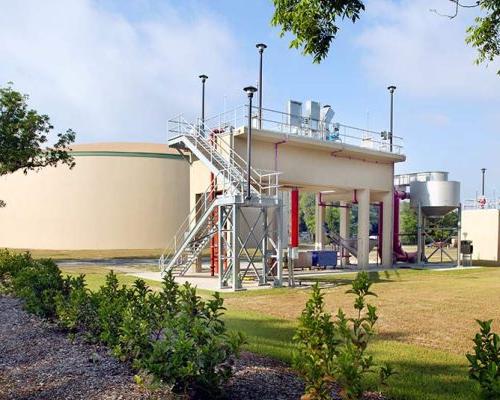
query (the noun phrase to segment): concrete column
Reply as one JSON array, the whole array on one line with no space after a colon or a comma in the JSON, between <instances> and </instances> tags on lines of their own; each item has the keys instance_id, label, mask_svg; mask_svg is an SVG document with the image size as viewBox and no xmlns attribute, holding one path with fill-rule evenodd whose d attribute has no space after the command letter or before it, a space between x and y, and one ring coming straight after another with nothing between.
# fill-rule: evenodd
<instances>
[{"instance_id":1,"label":"concrete column","mask_svg":"<svg viewBox=\"0 0 500 400\"><path fill-rule=\"evenodd\" d=\"M340 216L340 222L339 233L341 237L345 239L350 237L350 208L347 207L349 203L345 202L340 202L340 206L339 210Z\"/></svg>"},{"instance_id":2,"label":"concrete column","mask_svg":"<svg viewBox=\"0 0 500 400\"><path fill-rule=\"evenodd\" d=\"M383 214L382 227L383 231L382 236L382 265L386 268L391 268L393 265L393 228L394 214L393 216L394 208L393 202L394 196L391 191L384 194L383 199Z\"/></svg>"},{"instance_id":3,"label":"concrete column","mask_svg":"<svg viewBox=\"0 0 500 400\"><path fill-rule=\"evenodd\" d=\"M321 198L320 193L316 193L315 212L315 247L317 251L323 249L326 242L325 237L325 232L323 227L325 222L325 207L320 206L320 202Z\"/></svg>"},{"instance_id":4,"label":"concrete column","mask_svg":"<svg viewBox=\"0 0 500 400\"><path fill-rule=\"evenodd\" d=\"M365 268L369 266L369 229L370 193L370 189L357 189L358 211L358 246L357 251L358 267Z\"/></svg>"},{"instance_id":5,"label":"concrete column","mask_svg":"<svg viewBox=\"0 0 500 400\"><path fill-rule=\"evenodd\" d=\"M351 209L347 207L349 204L347 202L341 201L339 211L340 216L339 233L342 238L346 239L350 237L350 229ZM341 249L342 253L340 255L341 266L345 266L345 265L349 264L349 252L343 248Z\"/></svg>"}]
</instances>

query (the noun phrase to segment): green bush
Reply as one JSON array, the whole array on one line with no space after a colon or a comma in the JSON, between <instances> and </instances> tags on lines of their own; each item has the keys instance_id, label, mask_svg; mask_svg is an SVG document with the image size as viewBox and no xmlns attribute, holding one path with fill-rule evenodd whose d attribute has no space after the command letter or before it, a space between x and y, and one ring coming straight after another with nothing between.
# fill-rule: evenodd
<instances>
[{"instance_id":1,"label":"green bush","mask_svg":"<svg viewBox=\"0 0 500 400\"><path fill-rule=\"evenodd\" d=\"M349 319L340 308L334 320L324 309L324 297L317 283L313 288L313 292L299 320L299 326L293 338L297 348L294 354L294 366L304 377L306 384L304 399L313 400L331 399L331 383L336 382L341 388L340 395L346 399L360 399L365 388L364 377L368 372L374 372L375 365L372 357L366 354L367 347L374 334L374 326L378 318L376 314L376 307L367 303L366 297L375 295L370 289L371 283L366 272L359 272L352 284L352 288L345 293L357 295L354 303L355 317ZM379 370L379 375L382 385L394 372L390 366L382 366Z\"/></svg>"},{"instance_id":2,"label":"green bush","mask_svg":"<svg viewBox=\"0 0 500 400\"><path fill-rule=\"evenodd\" d=\"M100 341L112 348L118 345L120 330L123 320L124 312L127 306L130 296L129 291L125 285L120 286L116 275L112 270L106 277L106 284L100 288L96 295L98 303L97 310L97 319L100 332L99 337Z\"/></svg>"},{"instance_id":3,"label":"green bush","mask_svg":"<svg viewBox=\"0 0 500 400\"><path fill-rule=\"evenodd\" d=\"M85 278L84 274L77 277L68 276L63 280L63 290L56 295L55 299L56 312L58 320L58 324L72 333L80 332L84 332L89 339L97 338L100 333L100 329L97 316L97 311L99 303L97 296L90 291L86 286Z\"/></svg>"},{"instance_id":4,"label":"green bush","mask_svg":"<svg viewBox=\"0 0 500 400\"><path fill-rule=\"evenodd\" d=\"M161 335L161 320L166 316L163 312L164 306L159 295L151 291L147 286L143 280L139 279L135 281L130 293L129 300L123 311L123 316L119 331L118 342L114 349L114 354L124 361L133 361L135 366L140 366L141 360L150 354L153 340Z\"/></svg>"},{"instance_id":5,"label":"green bush","mask_svg":"<svg viewBox=\"0 0 500 400\"><path fill-rule=\"evenodd\" d=\"M480 327L480 332L475 335L474 342L474 353L465 355L470 363L469 374L470 378L480 383L482 394L482 398L487 400L500 399L500 336L491 331L492 320L484 321L476 320Z\"/></svg>"},{"instance_id":6,"label":"green bush","mask_svg":"<svg viewBox=\"0 0 500 400\"><path fill-rule=\"evenodd\" d=\"M5 249L0 251L0 292L9 293L13 292L12 281L13 279L20 271L34 263L34 261L29 253L17 254L12 253Z\"/></svg>"},{"instance_id":7,"label":"green bush","mask_svg":"<svg viewBox=\"0 0 500 400\"><path fill-rule=\"evenodd\" d=\"M233 356L237 355L244 339L240 333L234 334L228 333L222 320L223 300L217 292L211 300L204 302L196 293L196 289L187 283L178 289L174 281L167 278L163 294L170 308L171 317L163 319L161 335L158 339L153 341L150 355L141 362L142 368L152 374L158 379L172 387L174 391L187 393L200 398L212 398L218 395L221 385L230 378L232 371L231 365Z\"/></svg>"},{"instance_id":8,"label":"green bush","mask_svg":"<svg viewBox=\"0 0 500 400\"><path fill-rule=\"evenodd\" d=\"M54 261L47 259L42 260L32 260L31 264L25 266L13 276L12 281L13 290L16 295L24 300L24 307L29 312L45 318L53 318L56 314L56 309L54 299L63 287L63 279L60 271Z\"/></svg>"},{"instance_id":9,"label":"green bush","mask_svg":"<svg viewBox=\"0 0 500 400\"><path fill-rule=\"evenodd\" d=\"M299 324L293 339L296 344L297 348L293 355L293 364L301 373L305 381L305 398L312 400L318 400L331 399L331 384L333 379L330 373L333 369L331 363L337 352L336 348L340 343L340 339L337 334L336 327L331 319L331 315L325 312L324 307L324 295L321 291L318 282L313 287L313 291L299 320Z\"/></svg>"}]
</instances>

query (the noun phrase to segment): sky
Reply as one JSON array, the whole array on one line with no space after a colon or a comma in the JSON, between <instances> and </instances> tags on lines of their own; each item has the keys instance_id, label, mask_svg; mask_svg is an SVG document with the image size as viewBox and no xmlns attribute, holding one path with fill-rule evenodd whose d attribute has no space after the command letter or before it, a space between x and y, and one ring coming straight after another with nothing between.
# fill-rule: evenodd
<instances>
[{"instance_id":1,"label":"sky","mask_svg":"<svg viewBox=\"0 0 500 400\"><path fill-rule=\"evenodd\" d=\"M486 193L488 197L500 196L500 89L499 62L478 66L473 63L477 52L465 44L465 31L479 11L463 9L453 21L429 11L434 8L443 14L455 11L448 0L366 0L366 10L355 24L344 21L326 61L314 65L311 58L288 46L290 37L279 38L279 29L270 25L273 9L271 0L45 0L0 0L0 86L13 81L15 89L30 95L30 106L50 116L57 131L76 130L78 143L114 141L142 141L165 142L167 137L167 119L182 112L192 119L200 113L200 74L207 74L207 116L247 102L242 87L258 83L258 54L254 44L265 42L263 95L265 107L284 111L288 99L303 101L310 99L333 105L338 122L379 131L389 128L389 95L386 86L396 84L394 134L403 137L407 161L397 165L396 173L436 170L450 171L450 179L462 181L462 199L474 198L481 185L481 168L487 168Z\"/></svg>"}]
</instances>

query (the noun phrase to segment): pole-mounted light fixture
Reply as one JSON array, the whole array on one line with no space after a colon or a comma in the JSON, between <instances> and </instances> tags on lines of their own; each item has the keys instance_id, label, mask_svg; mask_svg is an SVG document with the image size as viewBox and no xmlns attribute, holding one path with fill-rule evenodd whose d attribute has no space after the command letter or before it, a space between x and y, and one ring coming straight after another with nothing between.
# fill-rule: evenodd
<instances>
[{"instance_id":1,"label":"pole-mounted light fixture","mask_svg":"<svg viewBox=\"0 0 500 400\"><path fill-rule=\"evenodd\" d=\"M205 83L208 78L208 76L204 74L198 76L201 79L202 83L202 100L201 119L201 131L202 135L204 135L204 131L205 111Z\"/></svg>"},{"instance_id":2,"label":"pole-mounted light fixture","mask_svg":"<svg viewBox=\"0 0 500 400\"><path fill-rule=\"evenodd\" d=\"M252 86L248 86L243 89L246 93L248 97L249 101L248 110L248 123L247 146L247 185L246 198L247 200L251 198L251 146L252 124L252 100L254 94L258 89Z\"/></svg>"},{"instance_id":3,"label":"pole-mounted light fixture","mask_svg":"<svg viewBox=\"0 0 500 400\"><path fill-rule=\"evenodd\" d=\"M263 93L262 87L263 83L263 53L264 51L267 47L267 45L263 43L259 43L255 46L258 50L260 55L259 68L259 116L258 120L259 122L259 129L262 129L262 109L263 103L262 99Z\"/></svg>"},{"instance_id":4,"label":"pole-mounted light fixture","mask_svg":"<svg viewBox=\"0 0 500 400\"><path fill-rule=\"evenodd\" d=\"M483 168L481 169L482 173L482 197L486 196L485 195L485 173L487 169L485 168Z\"/></svg>"},{"instance_id":5,"label":"pole-mounted light fixture","mask_svg":"<svg viewBox=\"0 0 500 400\"><path fill-rule=\"evenodd\" d=\"M390 104L390 130L389 134L390 148L391 153L393 150L393 108L394 102L393 104L394 91L396 90L396 86L392 85L387 88L389 90L391 99Z\"/></svg>"}]
</instances>

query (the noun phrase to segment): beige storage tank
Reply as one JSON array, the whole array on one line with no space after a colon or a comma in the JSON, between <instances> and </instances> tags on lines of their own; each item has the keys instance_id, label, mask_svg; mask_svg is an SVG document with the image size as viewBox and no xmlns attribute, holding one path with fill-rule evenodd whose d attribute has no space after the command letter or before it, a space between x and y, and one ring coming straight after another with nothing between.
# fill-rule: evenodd
<instances>
[{"instance_id":1,"label":"beige storage tank","mask_svg":"<svg viewBox=\"0 0 500 400\"><path fill-rule=\"evenodd\" d=\"M104 143L102 144L74 145L73 149L76 165L71 171L65 166L44 169L37 173L31 172L25 175L20 172L0 178L0 198L8 204L0 210L0 247L61 250L106 249L162 249L169 243L189 211L189 164L176 152L161 144L133 143Z\"/></svg>"}]
</instances>

